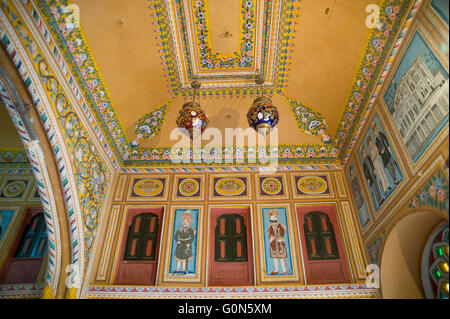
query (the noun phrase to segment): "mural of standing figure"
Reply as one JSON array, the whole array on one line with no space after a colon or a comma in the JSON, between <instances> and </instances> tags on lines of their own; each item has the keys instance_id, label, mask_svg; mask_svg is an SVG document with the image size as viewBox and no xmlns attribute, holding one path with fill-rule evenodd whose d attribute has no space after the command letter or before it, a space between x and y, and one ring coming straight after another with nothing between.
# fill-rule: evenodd
<instances>
[{"instance_id":1,"label":"mural of standing figure","mask_svg":"<svg viewBox=\"0 0 450 319\"><path fill-rule=\"evenodd\" d=\"M377 147L374 143L371 136L370 135L367 139L367 143L369 148L370 156L374 165L374 167L375 173L379 180L382 188L385 195L390 190L391 190L390 184L382 163L380 155Z\"/></svg>"},{"instance_id":2,"label":"mural of standing figure","mask_svg":"<svg viewBox=\"0 0 450 319\"><path fill-rule=\"evenodd\" d=\"M375 139L375 143L377 147L378 151L383 163L384 167L387 168L395 184L400 184L397 177L396 162L391 154L391 150L389 142L386 136L383 132L379 132L376 123L373 123L372 126L373 132Z\"/></svg>"},{"instance_id":3,"label":"mural of standing figure","mask_svg":"<svg viewBox=\"0 0 450 319\"><path fill-rule=\"evenodd\" d=\"M362 220L363 221L362 226L366 225L368 221L368 217L365 211L364 206L364 200L361 187L358 180L356 173L352 165L349 169L350 179L350 183L356 207L360 216Z\"/></svg>"},{"instance_id":4,"label":"mural of standing figure","mask_svg":"<svg viewBox=\"0 0 450 319\"><path fill-rule=\"evenodd\" d=\"M378 188L377 179L376 175L374 173L374 165L371 158L367 153L365 148L363 146L361 150L361 155L363 159L363 167L365 176L368 182L370 187L374 192L379 205L381 205L382 204L384 200L381 196L380 192Z\"/></svg>"},{"instance_id":5,"label":"mural of standing figure","mask_svg":"<svg viewBox=\"0 0 450 319\"><path fill-rule=\"evenodd\" d=\"M187 210L182 216L182 227L177 230L175 234L174 239L177 243L177 245L174 256L177 261L177 267L174 273L186 274L187 270L187 262L193 258L191 243L194 241L195 231L191 226L192 215Z\"/></svg>"},{"instance_id":6,"label":"mural of standing figure","mask_svg":"<svg viewBox=\"0 0 450 319\"><path fill-rule=\"evenodd\" d=\"M270 275L275 275L279 274L279 268L278 264L279 262L284 275L288 275L286 264L287 253L285 240L284 237L286 233L286 226L278 221L278 211L275 207L269 210L269 217L270 225L268 231L270 251L270 256L273 260L274 266L274 270Z\"/></svg>"}]
</instances>

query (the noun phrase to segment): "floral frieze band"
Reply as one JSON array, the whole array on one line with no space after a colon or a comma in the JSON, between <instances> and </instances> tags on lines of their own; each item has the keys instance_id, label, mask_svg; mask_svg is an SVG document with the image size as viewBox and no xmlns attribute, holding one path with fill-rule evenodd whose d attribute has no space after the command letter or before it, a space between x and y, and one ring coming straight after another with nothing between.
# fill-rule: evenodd
<instances>
[{"instance_id":1,"label":"floral frieze band","mask_svg":"<svg viewBox=\"0 0 450 319\"><path fill-rule=\"evenodd\" d=\"M0 166L3 167L29 167L30 165L27 154L25 150L26 149L10 148L0 148Z\"/></svg>"}]
</instances>

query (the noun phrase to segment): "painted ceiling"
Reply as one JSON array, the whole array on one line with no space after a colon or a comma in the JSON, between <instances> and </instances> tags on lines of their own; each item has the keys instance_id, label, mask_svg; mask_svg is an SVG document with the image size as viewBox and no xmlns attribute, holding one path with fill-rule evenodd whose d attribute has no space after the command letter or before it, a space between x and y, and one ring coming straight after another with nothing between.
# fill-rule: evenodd
<instances>
[{"instance_id":1,"label":"painted ceiling","mask_svg":"<svg viewBox=\"0 0 450 319\"><path fill-rule=\"evenodd\" d=\"M174 165L170 159L170 148L178 141L170 139L171 132L177 127L175 121L182 104L192 99L191 81L198 80L202 83L199 102L211 121L208 126L217 128L223 133L226 127L247 129L246 113L259 92L254 82L256 75L263 74L265 81L263 89L279 110L278 145L275 149L279 164L339 164L347 151L377 85L377 81L413 1L389 0L275 0L126 0L75 0L70 2L59 0L35 1L40 15L56 43L85 99L83 107L89 106L101 131L121 166L147 166ZM366 6L376 3L380 10L380 28L368 28ZM252 144L235 151L234 158L246 158L252 151L259 152Z\"/></svg>"}]
</instances>

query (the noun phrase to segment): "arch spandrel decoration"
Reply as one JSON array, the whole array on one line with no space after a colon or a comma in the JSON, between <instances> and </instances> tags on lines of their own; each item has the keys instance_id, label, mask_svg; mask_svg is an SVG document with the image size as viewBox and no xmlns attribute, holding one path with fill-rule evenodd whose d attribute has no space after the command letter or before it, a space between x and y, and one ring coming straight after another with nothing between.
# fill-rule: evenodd
<instances>
[{"instance_id":1,"label":"arch spandrel decoration","mask_svg":"<svg viewBox=\"0 0 450 319\"><path fill-rule=\"evenodd\" d=\"M22 16L23 8L20 3L2 2L0 16L0 39L7 52L11 56L25 83L46 130L56 158L64 193L71 234L72 264L77 265L77 274L74 287L80 288L81 281L86 271L93 247L94 240L98 229L100 214L106 195L108 183L111 177L111 172L99 154L98 147L88 137L89 135L70 100L67 96L57 75L50 67L49 57L44 53L29 28L30 17Z\"/></svg>"}]
</instances>

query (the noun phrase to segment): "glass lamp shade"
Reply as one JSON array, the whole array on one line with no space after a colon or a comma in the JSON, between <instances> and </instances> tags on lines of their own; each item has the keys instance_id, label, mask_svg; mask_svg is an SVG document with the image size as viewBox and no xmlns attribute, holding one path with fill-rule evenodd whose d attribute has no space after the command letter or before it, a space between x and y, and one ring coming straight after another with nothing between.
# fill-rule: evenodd
<instances>
[{"instance_id":1,"label":"glass lamp shade","mask_svg":"<svg viewBox=\"0 0 450 319\"><path fill-rule=\"evenodd\" d=\"M262 130L263 135L267 135L273 128L275 128L279 121L279 113L277 107L273 105L270 99L266 97L258 97L250 108L247 114L247 119L250 126L257 131Z\"/></svg>"},{"instance_id":2,"label":"glass lamp shade","mask_svg":"<svg viewBox=\"0 0 450 319\"><path fill-rule=\"evenodd\" d=\"M207 116L205 112L201 108L199 104L195 102L186 102L183 106L178 115L176 122L179 128L183 128L189 131L191 138L193 137L193 130L196 128L203 132L206 128L209 121Z\"/></svg>"}]
</instances>

